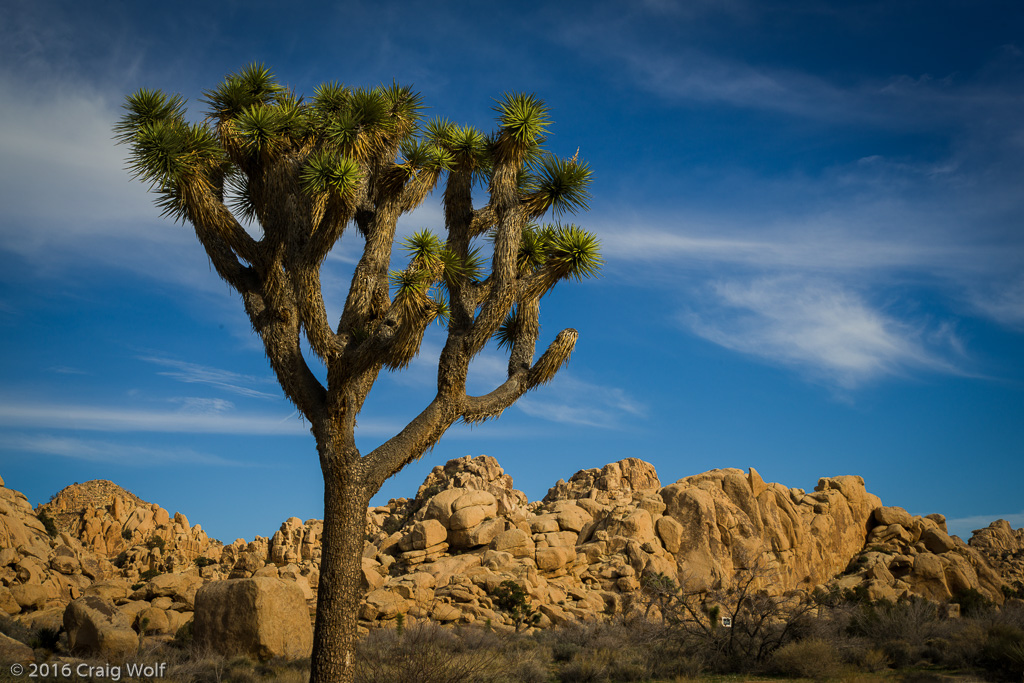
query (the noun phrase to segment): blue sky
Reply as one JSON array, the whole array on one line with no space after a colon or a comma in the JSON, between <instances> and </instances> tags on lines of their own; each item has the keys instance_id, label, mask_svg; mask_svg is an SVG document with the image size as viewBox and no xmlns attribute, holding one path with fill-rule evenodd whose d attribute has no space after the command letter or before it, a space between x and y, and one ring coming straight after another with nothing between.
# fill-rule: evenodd
<instances>
[{"instance_id":1,"label":"blue sky","mask_svg":"<svg viewBox=\"0 0 1024 683\"><path fill-rule=\"evenodd\" d=\"M283 398L236 298L212 271L188 227L161 220L142 184L130 181L110 134L125 94L143 86L183 94L201 118L200 92L253 61L263 62L300 94L329 79L352 85L413 84L433 114L491 130L494 99L506 91L535 92L548 103L554 123L548 146L562 156L579 151L595 173L591 211L575 219L601 236L606 262L602 278L558 289L542 303L542 343L570 325L581 333L573 360L552 384L529 394L496 423L453 429L427 456L387 483L377 500L411 495L432 466L463 455L493 454L533 500L560 478L632 455L654 463L665 483L715 467L756 467L766 479L810 490L821 476L858 473L884 502L920 514L943 512L961 535L999 516L1024 526L1024 259L1024 8L1017 2L896 1L849 3L725 0L530 3L354 3L186 2L182 3L7 1L0 41L0 475L36 505L70 482L107 478L198 523L220 540L271 534L287 516L320 517L323 491L312 436ZM360 419L359 443L366 451L395 432L430 399L441 337L434 331L408 372L381 377ZM328 309L337 316L359 245L348 240L325 263ZM505 360L491 348L473 366L470 388L483 392L500 380ZM400 223L402 233L443 226L436 196Z\"/></svg>"}]
</instances>

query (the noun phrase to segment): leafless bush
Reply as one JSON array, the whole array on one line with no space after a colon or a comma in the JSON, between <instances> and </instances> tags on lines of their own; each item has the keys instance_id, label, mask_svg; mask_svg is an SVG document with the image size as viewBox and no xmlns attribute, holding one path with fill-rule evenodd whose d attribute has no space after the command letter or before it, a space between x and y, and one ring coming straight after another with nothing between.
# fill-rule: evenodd
<instances>
[{"instance_id":1,"label":"leafless bush","mask_svg":"<svg viewBox=\"0 0 1024 683\"><path fill-rule=\"evenodd\" d=\"M853 634L864 636L878 643L900 640L914 646L923 645L927 639L938 635L939 623L937 604L921 598L915 598L894 603L875 603L863 605L854 615L850 627Z\"/></svg>"},{"instance_id":2,"label":"leafless bush","mask_svg":"<svg viewBox=\"0 0 1024 683\"><path fill-rule=\"evenodd\" d=\"M501 658L498 650L485 647L470 649L457 632L428 623L407 627L400 635L396 630L384 629L373 631L361 640L356 650L356 679L368 683L391 683L395 681L406 683L484 683L501 680Z\"/></svg>"},{"instance_id":3,"label":"leafless bush","mask_svg":"<svg viewBox=\"0 0 1024 683\"><path fill-rule=\"evenodd\" d=\"M770 668L773 672L780 675L819 680L833 677L838 673L840 666L838 654L832 644L824 640L810 638L804 640L792 642L782 646L774 652L771 659Z\"/></svg>"},{"instance_id":4,"label":"leafless bush","mask_svg":"<svg viewBox=\"0 0 1024 683\"><path fill-rule=\"evenodd\" d=\"M758 587L772 583L774 576L761 554L746 560L746 568L739 573L732 587L707 590L689 587L686 576L678 584L662 575L645 576L644 595L648 603L648 615L655 606L669 629L669 633L681 646L679 655L690 656L700 653L706 666L715 671L748 671L765 661L775 650L794 639L808 626L813 605L806 594L800 592L772 595Z\"/></svg>"}]
</instances>

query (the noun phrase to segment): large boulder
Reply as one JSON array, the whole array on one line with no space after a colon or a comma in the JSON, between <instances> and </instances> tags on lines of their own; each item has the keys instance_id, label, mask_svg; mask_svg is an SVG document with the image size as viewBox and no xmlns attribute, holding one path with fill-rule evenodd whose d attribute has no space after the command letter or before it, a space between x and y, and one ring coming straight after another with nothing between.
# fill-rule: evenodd
<instances>
[{"instance_id":1,"label":"large boulder","mask_svg":"<svg viewBox=\"0 0 1024 683\"><path fill-rule=\"evenodd\" d=\"M821 479L813 494L764 482L753 468L746 472L728 467L685 478L662 489L661 496L666 505L665 515L674 521L658 522L656 529L666 548L675 553L679 568L687 577L693 589L706 589L718 584L728 586L735 579L737 568L760 567L766 586L778 590L811 589L837 575L864 546L873 512L882 505L877 497L867 493L860 477L844 476Z\"/></svg>"},{"instance_id":2,"label":"large boulder","mask_svg":"<svg viewBox=\"0 0 1024 683\"><path fill-rule=\"evenodd\" d=\"M66 608L63 615L63 624L68 636L68 645L74 654L98 656L113 661L122 661L137 651L139 643L138 636L126 618L116 609L111 601L95 596L88 596L72 601Z\"/></svg>"},{"instance_id":3,"label":"large boulder","mask_svg":"<svg viewBox=\"0 0 1024 683\"><path fill-rule=\"evenodd\" d=\"M294 583L270 577L257 577L210 582L196 592L193 631L195 643L226 654L248 655L262 659L279 658L296 659L310 656L312 649L312 629L307 606L302 592Z\"/></svg>"}]
</instances>

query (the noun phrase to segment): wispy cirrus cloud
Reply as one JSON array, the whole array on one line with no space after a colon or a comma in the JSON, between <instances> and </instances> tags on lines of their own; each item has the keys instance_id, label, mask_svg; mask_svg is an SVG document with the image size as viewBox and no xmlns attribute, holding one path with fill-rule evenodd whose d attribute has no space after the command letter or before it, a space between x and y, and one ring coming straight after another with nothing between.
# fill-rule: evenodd
<instances>
[{"instance_id":1,"label":"wispy cirrus cloud","mask_svg":"<svg viewBox=\"0 0 1024 683\"><path fill-rule=\"evenodd\" d=\"M1024 528L1024 509L1022 511L1015 513L984 515L977 515L946 520L947 528L950 534L955 534L966 540L970 538L974 530L986 527L992 522L998 519L1004 519L1015 529Z\"/></svg>"},{"instance_id":2,"label":"wispy cirrus cloud","mask_svg":"<svg viewBox=\"0 0 1024 683\"><path fill-rule=\"evenodd\" d=\"M73 404L43 403L32 404L10 399L0 400L0 425L7 427L55 430L84 430L91 431L263 435L308 435L308 427L293 416L269 413L231 413L170 410L146 410L116 406L100 406Z\"/></svg>"},{"instance_id":3,"label":"wispy cirrus cloud","mask_svg":"<svg viewBox=\"0 0 1024 683\"><path fill-rule=\"evenodd\" d=\"M276 382L270 377L257 377L179 360L155 356L140 356L139 359L169 369L156 373L159 375L169 377L183 383L192 384L202 384L225 390L249 398L276 399L280 398L279 394L272 393L258 389L255 387L275 386Z\"/></svg>"},{"instance_id":4,"label":"wispy cirrus cloud","mask_svg":"<svg viewBox=\"0 0 1024 683\"><path fill-rule=\"evenodd\" d=\"M235 467L253 465L246 462L233 460L187 448L163 448L42 434L0 434L0 447L8 451L63 457L78 460L138 467L190 464Z\"/></svg>"},{"instance_id":5,"label":"wispy cirrus cloud","mask_svg":"<svg viewBox=\"0 0 1024 683\"><path fill-rule=\"evenodd\" d=\"M10 398L0 398L0 426L21 429L95 431L117 433L164 433L227 434L249 436L309 436L309 427L294 411L290 413L248 412L228 410L224 404L214 404L214 410L145 410L120 406L103 406L50 403L28 403ZM360 436L379 437L391 437L405 425L388 418L360 418L358 428Z\"/></svg>"},{"instance_id":6,"label":"wispy cirrus cloud","mask_svg":"<svg viewBox=\"0 0 1024 683\"><path fill-rule=\"evenodd\" d=\"M218 398L181 397L170 399L172 403L180 404L182 412L198 414L224 414L234 409L234 404L230 401Z\"/></svg>"},{"instance_id":7,"label":"wispy cirrus cloud","mask_svg":"<svg viewBox=\"0 0 1024 683\"><path fill-rule=\"evenodd\" d=\"M680 314L680 323L694 334L727 348L797 369L817 379L823 379L844 389L854 389L865 383L882 377L904 375L913 370L958 374L968 374L949 358L962 355L962 346L953 329L944 324L916 325L870 304L863 294L826 279L792 275L716 281L711 286L711 298L714 308L703 311L692 309Z\"/></svg>"},{"instance_id":8,"label":"wispy cirrus cloud","mask_svg":"<svg viewBox=\"0 0 1024 683\"><path fill-rule=\"evenodd\" d=\"M515 404L520 410L530 416L558 423L614 429L621 428L626 419L641 419L646 415L647 407L620 388L600 385L582 380L563 370L544 390L542 394L535 393L527 394Z\"/></svg>"}]
</instances>

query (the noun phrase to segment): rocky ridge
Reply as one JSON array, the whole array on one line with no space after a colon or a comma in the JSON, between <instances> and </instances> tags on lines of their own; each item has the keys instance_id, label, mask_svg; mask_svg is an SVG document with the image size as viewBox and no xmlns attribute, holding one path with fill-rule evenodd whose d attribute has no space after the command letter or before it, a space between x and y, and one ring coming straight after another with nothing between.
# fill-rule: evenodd
<instances>
[{"instance_id":1,"label":"rocky ridge","mask_svg":"<svg viewBox=\"0 0 1024 683\"><path fill-rule=\"evenodd\" d=\"M444 623L486 622L511 627L511 619L498 608L493 591L506 579L525 588L542 627L574 621L598 620L640 609L645 578L661 574L692 590L724 589L756 570L761 589L771 592L830 590L865 592L873 599L918 595L944 602L970 588L998 604L1024 567L1024 533L1001 521L977 532L969 544L947 533L943 516L914 517L901 508L883 506L856 475L822 478L812 493L764 481L755 470L717 469L663 486L652 465L634 458L579 472L552 487L542 501L529 502L493 457L463 457L434 468L415 496L369 509L363 555L364 598L359 615L364 628L425 618ZM0 610L30 627L66 628L70 641L82 650L124 648L130 639L154 642L169 640L200 608L199 589L224 579L249 579L248 590L287 595L289 609L303 602L312 615L319 578L321 521L290 518L270 537L221 545L183 517L141 500L111 482L91 482L66 488L35 512L23 495L0 482ZM109 633L109 647L78 633ZM49 536L37 512L54 520L57 534ZM276 642L276 637L252 633L246 642ZM289 584L285 592L268 587L274 583Z\"/></svg>"}]
</instances>

